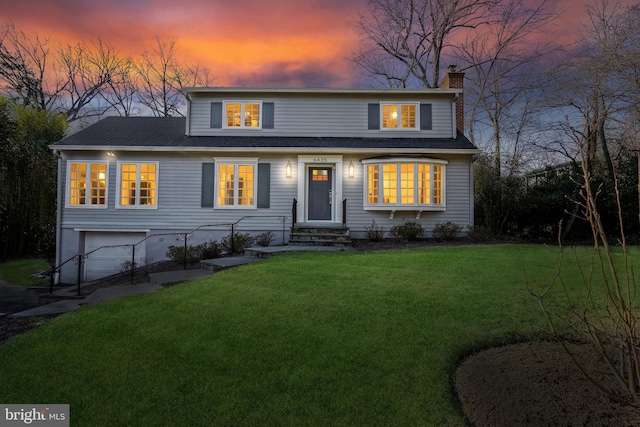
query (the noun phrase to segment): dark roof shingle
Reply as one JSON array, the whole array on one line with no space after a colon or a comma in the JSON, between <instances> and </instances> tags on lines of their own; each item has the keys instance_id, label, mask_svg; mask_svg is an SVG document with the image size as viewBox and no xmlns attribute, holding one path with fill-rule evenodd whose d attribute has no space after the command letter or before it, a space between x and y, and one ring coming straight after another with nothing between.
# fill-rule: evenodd
<instances>
[{"instance_id":1,"label":"dark roof shingle","mask_svg":"<svg viewBox=\"0 0 640 427\"><path fill-rule=\"evenodd\" d=\"M474 150L478 149L464 136L460 134L457 138L377 138L335 137L291 137L267 136L185 136L186 122L185 118L133 117L108 117L52 145L54 148L63 149L70 146L91 148L100 147L134 147L214 148L305 148L387 149Z\"/></svg>"}]
</instances>

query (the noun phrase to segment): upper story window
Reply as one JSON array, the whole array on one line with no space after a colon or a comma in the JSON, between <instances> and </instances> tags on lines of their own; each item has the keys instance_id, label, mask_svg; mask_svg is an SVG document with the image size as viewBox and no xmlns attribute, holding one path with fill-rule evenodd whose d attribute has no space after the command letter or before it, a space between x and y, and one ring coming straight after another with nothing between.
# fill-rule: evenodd
<instances>
[{"instance_id":1,"label":"upper story window","mask_svg":"<svg viewBox=\"0 0 640 427\"><path fill-rule=\"evenodd\" d=\"M401 103L395 104L381 103L381 112L382 116L381 121L382 125L382 129L396 129L417 130L418 128L418 103Z\"/></svg>"},{"instance_id":2,"label":"upper story window","mask_svg":"<svg viewBox=\"0 0 640 427\"><path fill-rule=\"evenodd\" d=\"M363 161L365 169L365 208L374 209L397 209L444 210L445 205L444 201L445 173L446 162L438 160L422 160L416 161L400 159L394 160L377 160L373 159Z\"/></svg>"},{"instance_id":3,"label":"upper story window","mask_svg":"<svg viewBox=\"0 0 640 427\"><path fill-rule=\"evenodd\" d=\"M108 163L104 162L97 163L87 162L68 162L68 169L67 206L100 207L107 207L107 193Z\"/></svg>"},{"instance_id":4,"label":"upper story window","mask_svg":"<svg viewBox=\"0 0 640 427\"><path fill-rule=\"evenodd\" d=\"M215 129L241 130L244 129L250 130L269 129L274 129L274 102L229 100L224 102L220 101L211 102L211 107L210 128Z\"/></svg>"},{"instance_id":5,"label":"upper story window","mask_svg":"<svg viewBox=\"0 0 640 427\"><path fill-rule=\"evenodd\" d=\"M148 163L136 162L123 162L118 164L118 193L119 207L134 207L157 208L157 196L158 166L157 162Z\"/></svg>"},{"instance_id":6,"label":"upper story window","mask_svg":"<svg viewBox=\"0 0 640 427\"><path fill-rule=\"evenodd\" d=\"M380 102L378 103L368 103L368 129L372 130L387 131L409 131L432 130L432 103L406 102Z\"/></svg>"},{"instance_id":7,"label":"upper story window","mask_svg":"<svg viewBox=\"0 0 640 427\"><path fill-rule=\"evenodd\" d=\"M257 168L257 159L243 159L217 158L215 160L216 170L215 183L217 191L216 198L216 208L256 208Z\"/></svg>"},{"instance_id":8,"label":"upper story window","mask_svg":"<svg viewBox=\"0 0 640 427\"><path fill-rule=\"evenodd\" d=\"M225 119L224 123L226 128L261 128L261 103L258 101L245 102L231 101L226 101L224 104Z\"/></svg>"}]
</instances>

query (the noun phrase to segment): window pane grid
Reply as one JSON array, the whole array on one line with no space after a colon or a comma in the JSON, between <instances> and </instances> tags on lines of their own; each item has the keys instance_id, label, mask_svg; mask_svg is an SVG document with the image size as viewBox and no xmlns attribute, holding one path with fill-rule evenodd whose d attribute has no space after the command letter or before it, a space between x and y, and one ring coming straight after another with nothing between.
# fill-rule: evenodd
<instances>
[{"instance_id":1,"label":"window pane grid","mask_svg":"<svg viewBox=\"0 0 640 427\"><path fill-rule=\"evenodd\" d=\"M218 190L218 204L222 206L229 206L234 204L234 165L219 165Z\"/></svg>"},{"instance_id":2,"label":"window pane grid","mask_svg":"<svg viewBox=\"0 0 640 427\"><path fill-rule=\"evenodd\" d=\"M379 170L378 165L367 165L367 199L368 203L373 204L378 204L379 184Z\"/></svg>"},{"instance_id":3,"label":"window pane grid","mask_svg":"<svg viewBox=\"0 0 640 427\"><path fill-rule=\"evenodd\" d=\"M401 128L416 128L416 105L401 105Z\"/></svg>"},{"instance_id":4,"label":"window pane grid","mask_svg":"<svg viewBox=\"0 0 640 427\"><path fill-rule=\"evenodd\" d=\"M397 128L397 120L398 114L397 105L383 105L383 128Z\"/></svg>"},{"instance_id":5,"label":"window pane grid","mask_svg":"<svg viewBox=\"0 0 640 427\"><path fill-rule=\"evenodd\" d=\"M70 205L85 205L86 189L86 164L71 163L70 168L69 198Z\"/></svg>"},{"instance_id":6,"label":"window pane grid","mask_svg":"<svg viewBox=\"0 0 640 427\"><path fill-rule=\"evenodd\" d=\"M106 201L106 164L92 164L91 167L90 192L90 198L89 203L92 205L104 205Z\"/></svg>"},{"instance_id":7,"label":"window pane grid","mask_svg":"<svg viewBox=\"0 0 640 427\"><path fill-rule=\"evenodd\" d=\"M397 164L384 164L383 167L383 203L388 204L393 204L397 203Z\"/></svg>"},{"instance_id":8,"label":"window pane grid","mask_svg":"<svg viewBox=\"0 0 640 427\"><path fill-rule=\"evenodd\" d=\"M259 127L259 118L260 104L245 104L245 127Z\"/></svg>"},{"instance_id":9,"label":"window pane grid","mask_svg":"<svg viewBox=\"0 0 640 427\"><path fill-rule=\"evenodd\" d=\"M433 190L434 194L433 201L434 204L443 204L443 166L434 165Z\"/></svg>"},{"instance_id":10,"label":"window pane grid","mask_svg":"<svg viewBox=\"0 0 640 427\"><path fill-rule=\"evenodd\" d=\"M424 164L418 164L418 191L419 197L418 204L430 204L431 200L431 178L430 165Z\"/></svg>"},{"instance_id":11,"label":"window pane grid","mask_svg":"<svg viewBox=\"0 0 640 427\"><path fill-rule=\"evenodd\" d=\"M249 206L253 205L254 185L254 170L253 166L249 165L238 165L238 205L243 206Z\"/></svg>"},{"instance_id":12,"label":"window pane grid","mask_svg":"<svg viewBox=\"0 0 640 427\"><path fill-rule=\"evenodd\" d=\"M227 122L228 127L241 127L241 104L234 103L226 104Z\"/></svg>"},{"instance_id":13,"label":"window pane grid","mask_svg":"<svg viewBox=\"0 0 640 427\"><path fill-rule=\"evenodd\" d=\"M415 183L414 164L400 164L400 182L401 196L400 198L401 204L415 204L414 192L415 188Z\"/></svg>"}]
</instances>

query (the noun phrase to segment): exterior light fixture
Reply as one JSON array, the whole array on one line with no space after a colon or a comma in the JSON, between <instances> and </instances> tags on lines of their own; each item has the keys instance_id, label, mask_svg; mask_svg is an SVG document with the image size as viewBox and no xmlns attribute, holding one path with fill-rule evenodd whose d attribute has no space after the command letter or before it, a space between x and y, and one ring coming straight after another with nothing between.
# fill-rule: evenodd
<instances>
[{"instance_id":1,"label":"exterior light fixture","mask_svg":"<svg viewBox=\"0 0 640 427\"><path fill-rule=\"evenodd\" d=\"M110 151L106 153L107 155L107 156L111 157L115 157L115 153L114 151Z\"/></svg>"},{"instance_id":2,"label":"exterior light fixture","mask_svg":"<svg viewBox=\"0 0 640 427\"><path fill-rule=\"evenodd\" d=\"M352 161L350 161L348 168L348 177L350 178L354 178L355 174L355 169L354 165Z\"/></svg>"},{"instance_id":3,"label":"exterior light fixture","mask_svg":"<svg viewBox=\"0 0 640 427\"><path fill-rule=\"evenodd\" d=\"M285 168L285 172L286 178L291 178L292 176L292 166L290 162L291 161L287 161L286 167Z\"/></svg>"}]
</instances>

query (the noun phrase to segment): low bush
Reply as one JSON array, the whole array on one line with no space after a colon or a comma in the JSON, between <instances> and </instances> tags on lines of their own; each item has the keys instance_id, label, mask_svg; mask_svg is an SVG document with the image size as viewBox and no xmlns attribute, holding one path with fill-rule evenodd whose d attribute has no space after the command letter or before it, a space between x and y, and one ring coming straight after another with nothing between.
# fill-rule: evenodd
<instances>
[{"instance_id":1,"label":"low bush","mask_svg":"<svg viewBox=\"0 0 640 427\"><path fill-rule=\"evenodd\" d=\"M184 244L180 246L169 246L166 256L170 258L173 261L178 264L183 264L185 261L185 249ZM187 246L186 259L186 264L192 264L198 262L200 259L201 251L199 246Z\"/></svg>"},{"instance_id":2,"label":"low bush","mask_svg":"<svg viewBox=\"0 0 640 427\"><path fill-rule=\"evenodd\" d=\"M391 227L389 231L392 237L400 239L404 241L411 241L416 240L424 235L424 229L422 225L416 221L404 221L403 223L395 226Z\"/></svg>"},{"instance_id":3,"label":"low bush","mask_svg":"<svg viewBox=\"0 0 640 427\"><path fill-rule=\"evenodd\" d=\"M377 242L381 241L384 237L385 232L384 227L376 224L374 219L370 227L365 226L366 235L368 240L372 242Z\"/></svg>"},{"instance_id":4,"label":"low bush","mask_svg":"<svg viewBox=\"0 0 640 427\"><path fill-rule=\"evenodd\" d=\"M253 238L250 234L246 233L234 233L229 235L222 239L221 245L223 249L230 254L235 253L242 253L247 247L251 246L253 242Z\"/></svg>"},{"instance_id":5,"label":"low bush","mask_svg":"<svg viewBox=\"0 0 640 427\"><path fill-rule=\"evenodd\" d=\"M439 242L446 241L452 241L456 239L462 228L462 227L450 221L444 223L440 223L435 226L432 231L432 236L435 240Z\"/></svg>"},{"instance_id":6,"label":"low bush","mask_svg":"<svg viewBox=\"0 0 640 427\"><path fill-rule=\"evenodd\" d=\"M274 233L269 231L270 232L266 232L256 235L254 239L256 244L257 244L264 247L269 246L272 241L274 238Z\"/></svg>"},{"instance_id":7,"label":"low bush","mask_svg":"<svg viewBox=\"0 0 640 427\"><path fill-rule=\"evenodd\" d=\"M219 258L221 255L221 246L219 242L212 240L199 245L198 247L200 251L200 259L210 259Z\"/></svg>"}]
</instances>

